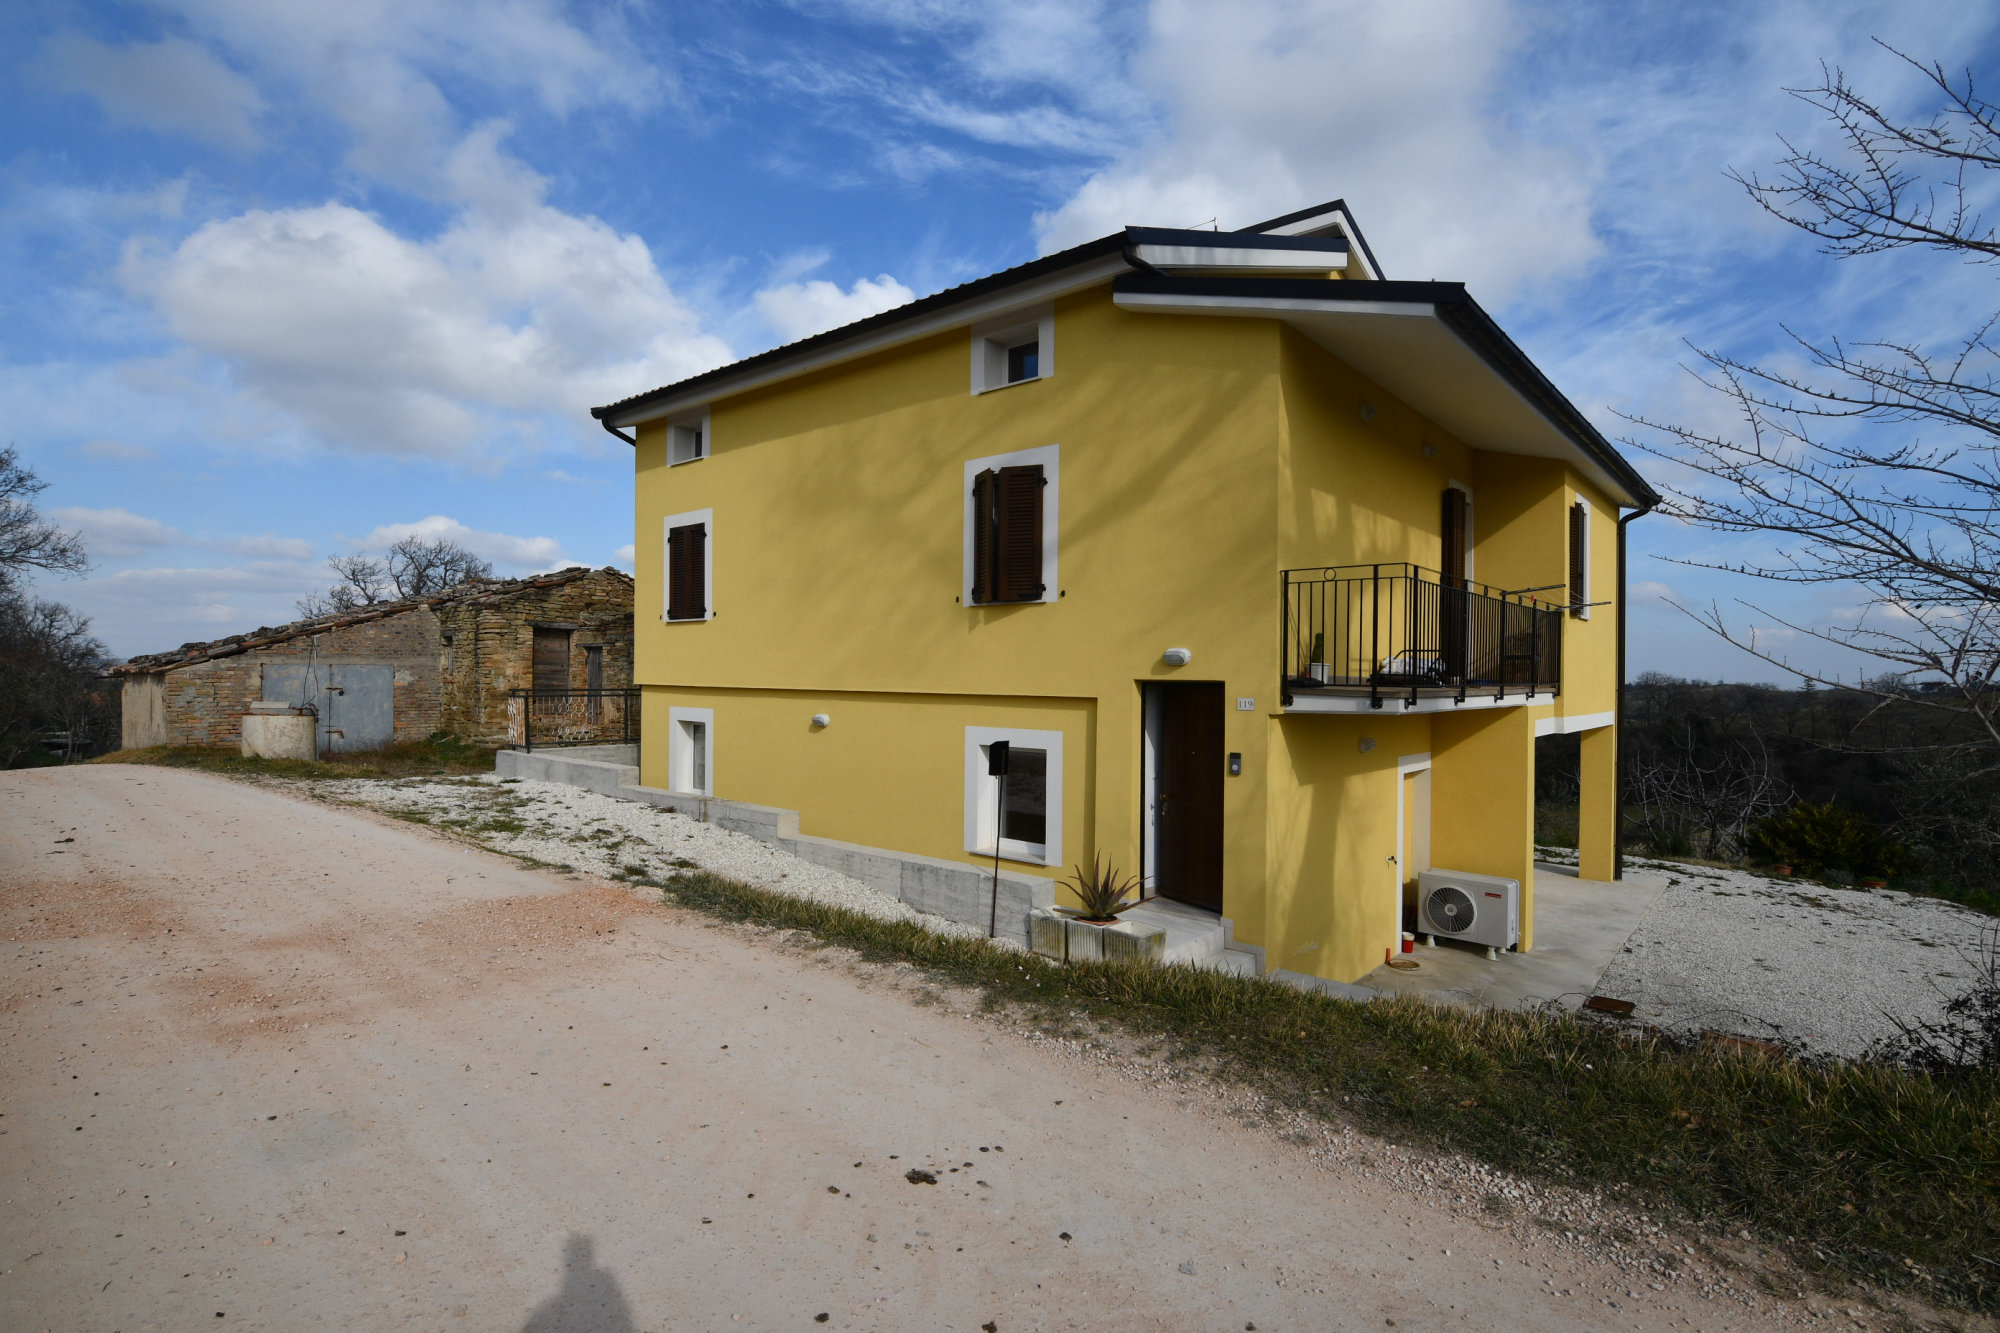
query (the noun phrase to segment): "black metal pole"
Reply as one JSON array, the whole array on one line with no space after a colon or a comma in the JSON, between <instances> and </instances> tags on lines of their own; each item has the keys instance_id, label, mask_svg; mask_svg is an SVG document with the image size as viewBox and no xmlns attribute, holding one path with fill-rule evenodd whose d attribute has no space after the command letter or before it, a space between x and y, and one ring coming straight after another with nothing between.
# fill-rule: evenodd
<instances>
[{"instance_id":1,"label":"black metal pole","mask_svg":"<svg viewBox=\"0 0 2000 1333\"><path fill-rule=\"evenodd\" d=\"M989 938L997 938L997 909L998 879L1000 868L1000 843L1004 813L1004 785L1010 762L1010 742L1002 740L990 743L988 747L988 773L996 779L996 819L994 831L994 864L989 922Z\"/></svg>"}]
</instances>

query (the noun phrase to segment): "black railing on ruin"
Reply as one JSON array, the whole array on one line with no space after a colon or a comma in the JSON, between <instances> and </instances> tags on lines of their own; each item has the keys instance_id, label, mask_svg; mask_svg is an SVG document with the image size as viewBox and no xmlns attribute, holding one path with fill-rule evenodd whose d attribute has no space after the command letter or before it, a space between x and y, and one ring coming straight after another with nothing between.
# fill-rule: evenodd
<instances>
[{"instance_id":1,"label":"black railing on ruin","mask_svg":"<svg viewBox=\"0 0 2000 1333\"><path fill-rule=\"evenodd\" d=\"M529 753L538 745L546 746L633 743L640 738L640 690L636 688L560 690L519 689L509 692L509 737Z\"/></svg>"},{"instance_id":2,"label":"black railing on ruin","mask_svg":"<svg viewBox=\"0 0 2000 1333\"><path fill-rule=\"evenodd\" d=\"M1412 564L1376 564L1287 570L1283 572L1282 695L1288 706L1296 697L1365 695L1375 709L1387 698L1402 697L1412 704L1425 697L1464 702L1469 698L1559 693L1563 607L1538 600L1531 592L1510 592L1447 577Z\"/></svg>"}]
</instances>

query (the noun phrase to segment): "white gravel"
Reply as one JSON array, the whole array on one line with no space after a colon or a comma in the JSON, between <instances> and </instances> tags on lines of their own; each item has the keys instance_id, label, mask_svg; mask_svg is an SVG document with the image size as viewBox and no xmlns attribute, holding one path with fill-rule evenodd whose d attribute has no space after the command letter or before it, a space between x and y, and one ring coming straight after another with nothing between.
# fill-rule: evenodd
<instances>
[{"instance_id":1,"label":"white gravel","mask_svg":"<svg viewBox=\"0 0 2000 1333\"><path fill-rule=\"evenodd\" d=\"M921 912L853 878L813 864L756 839L679 814L561 784L486 776L463 779L346 780L320 783L317 789L337 798L396 813L422 815L426 822L473 836L495 850L607 878L645 877L661 881L680 870L697 868L769 890L854 911L883 921L910 921L941 935L985 937L984 929Z\"/></svg>"},{"instance_id":2,"label":"white gravel","mask_svg":"<svg viewBox=\"0 0 2000 1333\"><path fill-rule=\"evenodd\" d=\"M1947 1000L1969 985L1981 933L1997 925L1994 918L1953 904L1891 891L1847 889L1741 871L1641 859L1634 868L1666 878L1667 887L1599 980L1599 993L1636 1002L1636 1020L1686 1033L1713 1030L1784 1042L1810 1053L1852 1058L1897 1031L1894 1018L1909 1022L1936 1018Z\"/></svg>"}]
</instances>

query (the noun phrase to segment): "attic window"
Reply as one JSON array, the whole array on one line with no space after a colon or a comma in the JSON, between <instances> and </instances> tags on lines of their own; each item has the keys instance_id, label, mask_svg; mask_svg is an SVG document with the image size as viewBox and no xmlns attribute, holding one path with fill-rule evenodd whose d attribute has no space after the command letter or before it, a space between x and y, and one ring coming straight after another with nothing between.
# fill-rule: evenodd
<instances>
[{"instance_id":1,"label":"attic window","mask_svg":"<svg viewBox=\"0 0 2000 1333\"><path fill-rule=\"evenodd\" d=\"M668 427L667 460L670 466L699 460L708 456L709 424L707 413L671 423Z\"/></svg>"},{"instance_id":2,"label":"attic window","mask_svg":"<svg viewBox=\"0 0 2000 1333\"><path fill-rule=\"evenodd\" d=\"M1045 306L1040 312L1019 312L1002 320L974 327L972 334L971 392L977 394L1050 377L1053 371L1053 308Z\"/></svg>"}]
</instances>

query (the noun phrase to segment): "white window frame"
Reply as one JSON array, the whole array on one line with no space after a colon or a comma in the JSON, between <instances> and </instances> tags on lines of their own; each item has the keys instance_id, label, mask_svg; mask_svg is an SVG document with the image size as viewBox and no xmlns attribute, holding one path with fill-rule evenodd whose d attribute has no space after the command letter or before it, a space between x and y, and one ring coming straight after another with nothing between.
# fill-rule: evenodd
<instances>
[{"instance_id":1,"label":"white window frame","mask_svg":"<svg viewBox=\"0 0 2000 1333\"><path fill-rule=\"evenodd\" d=\"M965 851L993 857L998 815L999 780L987 773L987 748L995 741L1005 740L1013 747L1046 752L1045 843L1038 845L1011 839L1000 840L998 852L1001 859L1046 866L1062 866L1063 732L970 726L965 728Z\"/></svg>"},{"instance_id":2,"label":"white window frame","mask_svg":"<svg viewBox=\"0 0 2000 1333\"><path fill-rule=\"evenodd\" d=\"M961 604L968 607L994 605L1009 606L1056 602L1061 595L1058 585L1059 471L1060 445L1049 445L966 461L962 481L962 583ZM974 480L981 472L1005 467L1041 465L1045 482L1043 491L1041 597L1027 602L977 603L973 602L975 530L973 499Z\"/></svg>"},{"instance_id":3,"label":"white window frame","mask_svg":"<svg viewBox=\"0 0 2000 1333\"><path fill-rule=\"evenodd\" d=\"M1574 600L1580 604L1574 613L1574 618L1588 621L1591 617L1591 591L1592 579L1591 562L1593 542L1592 537L1592 521L1594 510L1588 499L1580 494L1575 494L1573 503L1581 507L1583 511L1581 566L1582 572L1582 587L1575 591ZM1567 523L1565 535L1567 539Z\"/></svg>"},{"instance_id":4,"label":"white window frame","mask_svg":"<svg viewBox=\"0 0 2000 1333\"><path fill-rule=\"evenodd\" d=\"M975 395L1050 378L1053 373L1053 304L1046 304L1040 307L1021 310L973 325L971 331L971 392ZM1007 380L1007 354L1010 348L1029 341L1037 342L1037 375L1016 381Z\"/></svg>"},{"instance_id":5,"label":"white window frame","mask_svg":"<svg viewBox=\"0 0 2000 1333\"><path fill-rule=\"evenodd\" d=\"M675 706L669 712L668 759L669 788L677 793L713 797L715 782L714 757L714 714L712 709ZM704 727L701 750L702 769L706 782L698 788L693 781L693 753L683 727L683 723L699 723Z\"/></svg>"},{"instance_id":6,"label":"white window frame","mask_svg":"<svg viewBox=\"0 0 2000 1333\"><path fill-rule=\"evenodd\" d=\"M662 523L662 544L661 557L662 587L661 620L668 625L703 623L715 617L713 589L714 547L713 509L703 509L667 516ZM704 531L704 616L676 621L670 617L672 580L670 532L675 528L693 524L702 523Z\"/></svg>"},{"instance_id":7,"label":"white window frame","mask_svg":"<svg viewBox=\"0 0 2000 1333\"><path fill-rule=\"evenodd\" d=\"M701 460L709 456L711 442L709 412L705 407L698 411L677 415L669 419L667 427L667 462L670 467Z\"/></svg>"}]
</instances>

